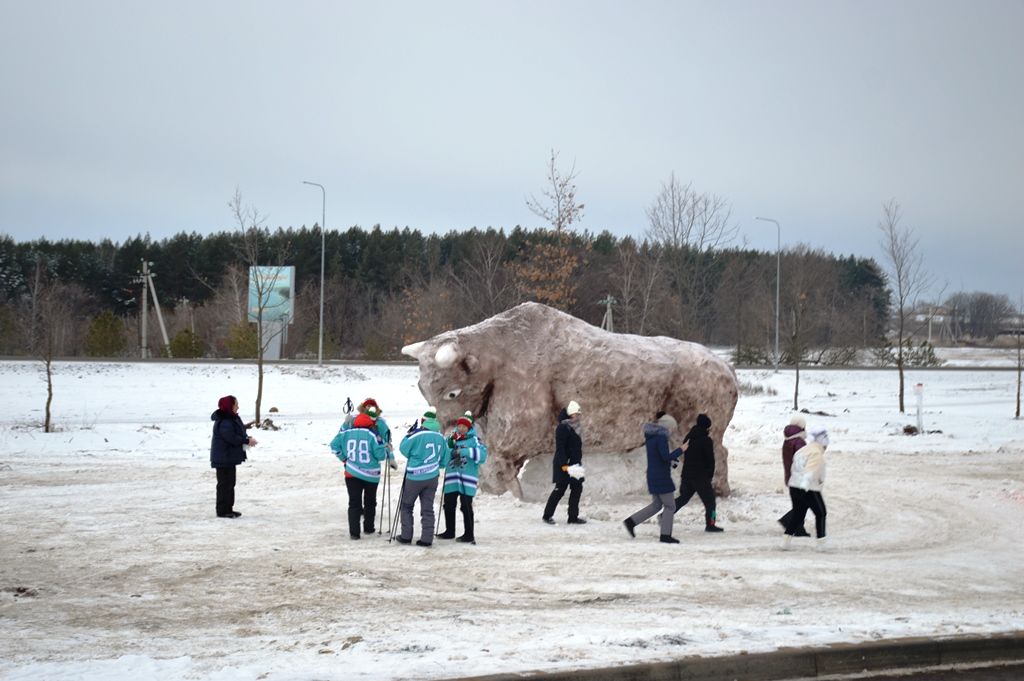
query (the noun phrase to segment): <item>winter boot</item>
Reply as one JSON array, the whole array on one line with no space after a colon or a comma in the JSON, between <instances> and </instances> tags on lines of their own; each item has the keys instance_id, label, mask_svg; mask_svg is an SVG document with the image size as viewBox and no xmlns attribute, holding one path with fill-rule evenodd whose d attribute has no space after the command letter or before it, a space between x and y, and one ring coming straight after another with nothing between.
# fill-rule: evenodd
<instances>
[{"instance_id":1,"label":"winter boot","mask_svg":"<svg viewBox=\"0 0 1024 681\"><path fill-rule=\"evenodd\" d=\"M417 540L415 545L422 547L430 547L432 544L428 542L421 540Z\"/></svg>"},{"instance_id":2,"label":"winter boot","mask_svg":"<svg viewBox=\"0 0 1024 681\"><path fill-rule=\"evenodd\" d=\"M636 524L630 516L622 522L626 530L629 534L631 538L635 538L635 534L634 529Z\"/></svg>"},{"instance_id":3,"label":"winter boot","mask_svg":"<svg viewBox=\"0 0 1024 681\"><path fill-rule=\"evenodd\" d=\"M456 535L454 531L446 529L444 532L436 534L436 537L442 539L454 539Z\"/></svg>"},{"instance_id":4,"label":"winter boot","mask_svg":"<svg viewBox=\"0 0 1024 681\"><path fill-rule=\"evenodd\" d=\"M714 524L708 524L705 528L705 532L714 533L721 532L725 531L722 528Z\"/></svg>"},{"instance_id":5,"label":"winter boot","mask_svg":"<svg viewBox=\"0 0 1024 681\"><path fill-rule=\"evenodd\" d=\"M567 520L568 525L569 524L586 524L586 519L578 517L574 518L571 518Z\"/></svg>"},{"instance_id":6,"label":"winter boot","mask_svg":"<svg viewBox=\"0 0 1024 681\"><path fill-rule=\"evenodd\" d=\"M467 534L463 534L456 539L457 542L475 544L475 540L473 536Z\"/></svg>"},{"instance_id":7,"label":"winter boot","mask_svg":"<svg viewBox=\"0 0 1024 681\"><path fill-rule=\"evenodd\" d=\"M666 534L660 534L660 543L677 544L681 542L670 535Z\"/></svg>"},{"instance_id":8,"label":"winter boot","mask_svg":"<svg viewBox=\"0 0 1024 681\"><path fill-rule=\"evenodd\" d=\"M407 539L400 536L396 537L396 541L400 544L407 545L411 544L412 539Z\"/></svg>"},{"instance_id":9,"label":"winter boot","mask_svg":"<svg viewBox=\"0 0 1024 681\"><path fill-rule=\"evenodd\" d=\"M544 523L551 525L555 525L557 523L556 522L553 518L549 517L543 517L542 519Z\"/></svg>"},{"instance_id":10,"label":"winter boot","mask_svg":"<svg viewBox=\"0 0 1024 681\"><path fill-rule=\"evenodd\" d=\"M792 536L786 533L783 537L780 547L782 550L787 551L791 549Z\"/></svg>"}]
</instances>

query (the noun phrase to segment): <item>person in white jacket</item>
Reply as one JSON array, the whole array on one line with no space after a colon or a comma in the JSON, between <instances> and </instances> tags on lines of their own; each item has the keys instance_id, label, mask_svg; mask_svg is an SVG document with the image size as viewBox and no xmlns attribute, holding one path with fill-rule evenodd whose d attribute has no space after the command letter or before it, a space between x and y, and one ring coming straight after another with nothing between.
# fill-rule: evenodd
<instances>
[{"instance_id":1,"label":"person in white jacket","mask_svg":"<svg viewBox=\"0 0 1024 681\"><path fill-rule=\"evenodd\" d=\"M818 548L824 548L826 544L826 507L821 493L825 480L826 466L824 453L830 443L827 430L821 426L809 430L810 442L795 453L789 481L793 506L783 540L783 549L789 548L792 538L803 526L808 508L814 513Z\"/></svg>"}]
</instances>

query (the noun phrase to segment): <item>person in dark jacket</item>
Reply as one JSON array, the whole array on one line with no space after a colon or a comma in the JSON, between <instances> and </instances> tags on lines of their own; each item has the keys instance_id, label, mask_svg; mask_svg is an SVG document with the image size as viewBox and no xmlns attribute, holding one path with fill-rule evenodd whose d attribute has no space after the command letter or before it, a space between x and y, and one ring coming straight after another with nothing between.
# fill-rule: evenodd
<instances>
[{"instance_id":1,"label":"person in dark jacket","mask_svg":"<svg viewBox=\"0 0 1024 681\"><path fill-rule=\"evenodd\" d=\"M210 420L214 421L211 445L211 467L215 469L217 476L216 499L216 516L222 518L240 518L241 513L233 510L236 475L236 467L247 459L244 446L254 446L258 443L255 438L247 436L245 426L238 414L238 401L234 396L228 395L219 399L217 410L212 413Z\"/></svg>"},{"instance_id":2,"label":"person in dark jacket","mask_svg":"<svg viewBox=\"0 0 1024 681\"><path fill-rule=\"evenodd\" d=\"M647 458L647 481L648 489L653 498L652 503L625 519L623 523L630 536L635 537L634 528L663 509L660 524L660 542L665 543L680 543L671 536L675 504L674 496L675 488L671 478L671 467L684 452L686 448L680 448L670 451L670 437L675 434L678 426L676 420L670 415L659 412L654 423L646 423L643 428Z\"/></svg>"},{"instance_id":3,"label":"person in dark jacket","mask_svg":"<svg viewBox=\"0 0 1024 681\"><path fill-rule=\"evenodd\" d=\"M794 496L798 492L789 486L792 466L795 453L806 445L806 422L803 416L799 414L793 414L789 424L784 429L784 438L782 446L782 459L784 471L784 483L790 495L791 509L777 520L783 527L788 529L792 518L793 508L797 508L799 504ZM795 531L793 536L803 537L810 536L804 527L804 519L800 520L799 526Z\"/></svg>"},{"instance_id":4,"label":"person in dark jacket","mask_svg":"<svg viewBox=\"0 0 1024 681\"><path fill-rule=\"evenodd\" d=\"M698 494L705 507L706 532L721 532L722 528L716 525L716 504L712 481L715 469L714 445L708 431L712 424L710 418L705 414L699 414L694 425L684 439L684 443L687 447L682 469L679 496L675 499L676 511L685 506L695 493Z\"/></svg>"},{"instance_id":5,"label":"person in dark jacket","mask_svg":"<svg viewBox=\"0 0 1024 681\"><path fill-rule=\"evenodd\" d=\"M552 480L555 486L546 503L542 518L547 524L555 524L553 517L555 511L566 490L570 489L568 508L568 524L585 524L586 520L579 516L579 505L584 479L582 472L582 444L580 416L582 407L575 401L571 401L559 414L559 422L555 430L555 449Z\"/></svg>"}]
</instances>

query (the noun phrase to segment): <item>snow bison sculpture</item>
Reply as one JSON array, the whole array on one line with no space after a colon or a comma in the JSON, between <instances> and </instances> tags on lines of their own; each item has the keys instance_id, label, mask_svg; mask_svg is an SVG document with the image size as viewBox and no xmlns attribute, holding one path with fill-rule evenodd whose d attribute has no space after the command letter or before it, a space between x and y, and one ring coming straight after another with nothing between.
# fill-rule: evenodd
<instances>
[{"instance_id":1,"label":"snow bison sculpture","mask_svg":"<svg viewBox=\"0 0 1024 681\"><path fill-rule=\"evenodd\" d=\"M672 415L680 423L679 441L700 412L710 415L716 452L714 485L719 495L729 495L727 451L721 442L737 403L738 385L732 368L702 345L663 337L647 337L607 332L574 317L538 303L524 303L476 324L403 347L402 353L419 360L419 389L430 405L435 405L440 422L450 424L467 409L473 413L490 452L488 462L482 469L482 489L495 494L508 490L523 497L517 476L527 460L553 451L553 433L558 413L571 399L582 405L584 460L605 453L625 453L642 445L641 428L659 409Z\"/></svg>"}]
</instances>

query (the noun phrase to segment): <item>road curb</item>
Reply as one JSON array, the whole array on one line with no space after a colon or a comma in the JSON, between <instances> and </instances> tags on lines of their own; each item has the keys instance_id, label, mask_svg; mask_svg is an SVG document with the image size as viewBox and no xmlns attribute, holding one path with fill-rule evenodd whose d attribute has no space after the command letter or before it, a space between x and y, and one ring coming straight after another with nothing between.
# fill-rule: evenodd
<instances>
[{"instance_id":1,"label":"road curb","mask_svg":"<svg viewBox=\"0 0 1024 681\"><path fill-rule=\"evenodd\" d=\"M910 670L951 665L976 665L993 662L1024 661L1024 630L990 635L941 638L910 638L858 643L844 643L812 648L783 648L772 652L713 657L686 657L673 661L603 668L547 672L526 672L467 677L459 677L459 681L782 681L786 679L809 678L838 674L896 670Z\"/></svg>"}]
</instances>

